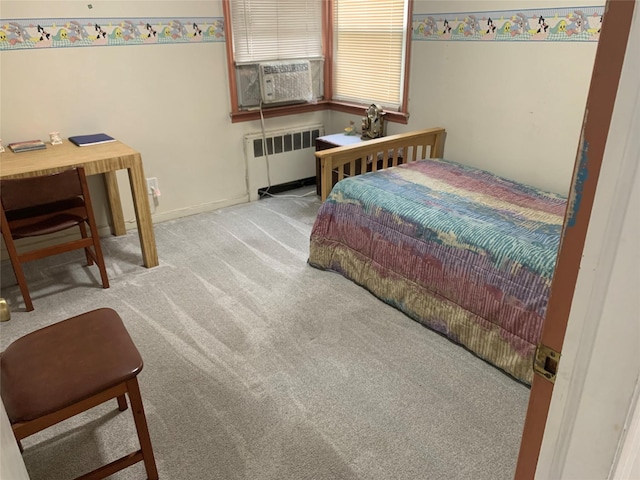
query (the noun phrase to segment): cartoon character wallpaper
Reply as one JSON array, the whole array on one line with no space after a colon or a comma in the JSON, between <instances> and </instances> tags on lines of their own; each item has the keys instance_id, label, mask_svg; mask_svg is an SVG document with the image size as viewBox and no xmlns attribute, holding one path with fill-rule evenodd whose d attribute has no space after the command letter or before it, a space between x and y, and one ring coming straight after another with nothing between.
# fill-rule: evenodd
<instances>
[{"instance_id":1,"label":"cartoon character wallpaper","mask_svg":"<svg viewBox=\"0 0 640 480\"><path fill-rule=\"evenodd\" d=\"M126 41L137 39L143 37L139 30L137 26L132 22L128 20L124 20L120 25L122 28L122 38Z\"/></svg>"},{"instance_id":2,"label":"cartoon character wallpaper","mask_svg":"<svg viewBox=\"0 0 640 480\"><path fill-rule=\"evenodd\" d=\"M545 40L548 36L549 26L544 17L540 15L537 21L537 25L528 31L532 40Z\"/></svg>"},{"instance_id":3,"label":"cartoon character wallpaper","mask_svg":"<svg viewBox=\"0 0 640 480\"><path fill-rule=\"evenodd\" d=\"M461 13L444 16L432 15L414 15L414 25L413 34L415 40L484 40L507 41L511 40L554 41L598 41L603 13L603 7L585 7L581 9L551 8L540 10L478 12L466 14Z\"/></svg>"},{"instance_id":4,"label":"cartoon character wallpaper","mask_svg":"<svg viewBox=\"0 0 640 480\"><path fill-rule=\"evenodd\" d=\"M45 28L38 24L36 28L38 34L37 39L35 45L36 48L46 48L51 46L53 41L52 36Z\"/></svg>"},{"instance_id":5,"label":"cartoon character wallpaper","mask_svg":"<svg viewBox=\"0 0 640 480\"><path fill-rule=\"evenodd\" d=\"M537 33L546 33L549 27L542 15L540 16L538 20L538 28L536 32Z\"/></svg>"},{"instance_id":6,"label":"cartoon character wallpaper","mask_svg":"<svg viewBox=\"0 0 640 480\"><path fill-rule=\"evenodd\" d=\"M53 47L127 45L136 45L150 43L159 43L159 38L165 43L208 42L224 41L224 23L222 19L213 18L169 19L89 19L68 19L60 23L56 19L18 20L0 20L0 50Z\"/></svg>"},{"instance_id":7,"label":"cartoon character wallpaper","mask_svg":"<svg viewBox=\"0 0 640 480\"><path fill-rule=\"evenodd\" d=\"M31 37L26 29L21 25L16 22L10 22L6 27L6 35L5 39L9 44L14 45L25 42Z\"/></svg>"},{"instance_id":8,"label":"cartoon character wallpaper","mask_svg":"<svg viewBox=\"0 0 640 480\"><path fill-rule=\"evenodd\" d=\"M68 31L67 36L68 40L73 43L84 40L88 40L90 37L84 26L83 26L77 21L69 21L65 26Z\"/></svg>"},{"instance_id":9,"label":"cartoon character wallpaper","mask_svg":"<svg viewBox=\"0 0 640 480\"><path fill-rule=\"evenodd\" d=\"M569 36L581 33L585 30L586 26L588 23L583 12L579 10L575 10L574 13L575 14L572 18L572 21L567 25L566 30L566 34Z\"/></svg>"},{"instance_id":10,"label":"cartoon character wallpaper","mask_svg":"<svg viewBox=\"0 0 640 480\"><path fill-rule=\"evenodd\" d=\"M223 18L163 18L119 19L108 18L96 19L79 18L62 21L39 19L0 20L0 50L40 48L122 45L134 45L150 43L224 42L225 33ZM600 7L534 9L518 11L511 10L484 12L413 15L412 35L415 40L490 41L528 40L547 41L598 41L605 8ZM363 23L367 16L363 11Z\"/></svg>"},{"instance_id":11,"label":"cartoon character wallpaper","mask_svg":"<svg viewBox=\"0 0 640 480\"><path fill-rule=\"evenodd\" d=\"M423 20L418 26L418 33L421 35L428 36L437 34L438 29L437 24L435 20L431 15Z\"/></svg>"},{"instance_id":12,"label":"cartoon character wallpaper","mask_svg":"<svg viewBox=\"0 0 640 480\"><path fill-rule=\"evenodd\" d=\"M480 28L478 20L475 15L468 15L465 19L465 24L463 32L464 36L470 36L478 34L480 32Z\"/></svg>"},{"instance_id":13,"label":"cartoon character wallpaper","mask_svg":"<svg viewBox=\"0 0 640 480\"><path fill-rule=\"evenodd\" d=\"M512 24L510 30L510 34L512 37L516 35L520 35L528 31L528 21L525 15L521 13L517 13L516 15L512 17Z\"/></svg>"},{"instance_id":14,"label":"cartoon character wallpaper","mask_svg":"<svg viewBox=\"0 0 640 480\"><path fill-rule=\"evenodd\" d=\"M67 42L69 39L68 30L64 28L59 28L59 29L55 35L53 36L53 40L59 42Z\"/></svg>"},{"instance_id":15,"label":"cartoon character wallpaper","mask_svg":"<svg viewBox=\"0 0 640 480\"><path fill-rule=\"evenodd\" d=\"M177 20L173 20L170 24L170 29L171 27L170 34L171 38L175 39L188 36L188 32L187 29L181 21Z\"/></svg>"},{"instance_id":16,"label":"cartoon character wallpaper","mask_svg":"<svg viewBox=\"0 0 640 480\"><path fill-rule=\"evenodd\" d=\"M445 18L443 23L442 30L440 35L440 39L445 40L447 40L451 38L453 29L452 28L449 23L449 21Z\"/></svg>"},{"instance_id":17,"label":"cartoon character wallpaper","mask_svg":"<svg viewBox=\"0 0 640 480\"><path fill-rule=\"evenodd\" d=\"M37 30L40 35L39 41L50 40L51 36L44 28L39 25L37 26Z\"/></svg>"},{"instance_id":18,"label":"cartoon character wallpaper","mask_svg":"<svg viewBox=\"0 0 640 480\"><path fill-rule=\"evenodd\" d=\"M486 29L482 34L482 40L491 40L495 39L497 28L493 21L491 17L489 17L486 24Z\"/></svg>"},{"instance_id":19,"label":"cartoon character wallpaper","mask_svg":"<svg viewBox=\"0 0 640 480\"><path fill-rule=\"evenodd\" d=\"M488 34L495 33L496 29L496 27L493 22L493 20L489 17L487 21L487 29L485 33L486 34Z\"/></svg>"}]
</instances>

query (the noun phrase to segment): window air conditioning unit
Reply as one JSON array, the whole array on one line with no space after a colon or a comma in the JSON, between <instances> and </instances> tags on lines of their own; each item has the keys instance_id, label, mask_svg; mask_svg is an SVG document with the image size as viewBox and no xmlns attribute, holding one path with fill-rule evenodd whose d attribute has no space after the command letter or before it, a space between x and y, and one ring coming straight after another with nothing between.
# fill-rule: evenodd
<instances>
[{"instance_id":1,"label":"window air conditioning unit","mask_svg":"<svg viewBox=\"0 0 640 480\"><path fill-rule=\"evenodd\" d=\"M259 63L259 69L260 85L262 100L263 104L270 104L286 102L312 101L313 97L312 79L310 62L307 60L297 60L293 61L286 61Z\"/></svg>"}]
</instances>

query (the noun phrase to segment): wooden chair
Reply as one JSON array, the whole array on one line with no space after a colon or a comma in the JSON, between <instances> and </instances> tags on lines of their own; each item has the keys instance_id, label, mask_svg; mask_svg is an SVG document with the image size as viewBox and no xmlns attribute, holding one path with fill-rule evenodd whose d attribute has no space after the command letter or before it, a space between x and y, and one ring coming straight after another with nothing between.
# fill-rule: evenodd
<instances>
[{"instance_id":1,"label":"wooden chair","mask_svg":"<svg viewBox=\"0 0 640 480\"><path fill-rule=\"evenodd\" d=\"M24 300L27 311L33 311L33 306L22 267L22 263L82 248L84 248L88 265L97 264L100 271L103 288L109 288L109 283L84 170L80 167L54 174L42 176L16 179L4 179L0 181L0 193L2 208L1 229L9 257ZM80 228L81 238L76 240L60 242L55 245L32 249L23 253L18 253L14 240L50 234L77 226ZM86 235L88 225L91 236Z\"/></svg>"},{"instance_id":2,"label":"wooden chair","mask_svg":"<svg viewBox=\"0 0 640 480\"><path fill-rule=\"evenodd\" d=\"M15 436L22 450L20 440L116 397L120 412L127 409L126 393L128 395L140 445L140 449L80 477L82 479L101 479L143 460L148 479L157 480L158 475L137 378L143 367L143 361L118 314L112 309L103 308L82 314L35 331L20 338L10 344L0 357L0 393Z\"/></svg>"}]
</instances>

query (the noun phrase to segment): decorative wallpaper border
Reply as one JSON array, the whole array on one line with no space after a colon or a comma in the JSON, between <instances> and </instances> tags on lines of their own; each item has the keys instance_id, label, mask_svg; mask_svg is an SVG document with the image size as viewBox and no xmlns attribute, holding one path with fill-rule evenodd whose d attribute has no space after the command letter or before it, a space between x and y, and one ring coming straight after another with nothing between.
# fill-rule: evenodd
<instances>
[{"instance_id":1,"label":"decorative wallpaper border","mask_svg":"<svg viewBox=\"0 0 640 480\"><path fill-rule=\"evenodd\" d=\"M586 42L598 40L605 6L592 7L556 8L458 13L434 14L414 14L412 18L412 40L423 41L441 41L445 40L462 41L570 41Z\"/></svg>"},{"instance_id":2,"label":"decorative wallpaper border","mask_svg":"<svg viewBox=\"0 0 640 480\"><path fill-rule=\"evenodd\" d=\"M188 18L131 18L127 19L105 18L77 18L0 20L0 50L12 50L46 48L157 44L168 44L210 42L225 42L223 18L204 17Z\"/></svg>"},{"instance_id":3,"label":"decorative wallpaper border","mask_svg":"<svg viewBox=\"0 0 640 480\"><path fill-rule=\"evenodd\" d=\"M183 17L179 18L116 18L0 19L0 50L21 50L43 48L193 43L225 41L224 20L220 17ZM589 42L598 40L605 6L588 7L485 11L436 14L413 14L412 19L412 40L417 41L568 41Z\"/></svg>"}]
</instances>

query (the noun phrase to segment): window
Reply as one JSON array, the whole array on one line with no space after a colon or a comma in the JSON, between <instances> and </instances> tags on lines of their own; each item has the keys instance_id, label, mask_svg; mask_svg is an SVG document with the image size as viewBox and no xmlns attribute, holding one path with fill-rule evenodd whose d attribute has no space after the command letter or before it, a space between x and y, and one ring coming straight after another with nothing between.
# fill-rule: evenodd
<instances>
[{"instance_id":1,"label":"window","mask_svg":"<svg viewBox=\"0 0 640 480\"><path fill-rule=\"evenodd\" d=\"M239 64L278 60L322 58L322 0L232 0L230 4L231 23L233 34L233 47L234 61Z\"/></svg>"},{"instance_id":2,"label":"window","mask_svg":"<svg viewBox=\"0 0 640 480\"><path fill-rule=\"evenodd\" d=\"M265 111L267 117L328 108L359 114L372 103L380 104L388 112L387 119L406 123L407 117L406 100L409 39L411 34L409 20L412 0L223 0L227 41L227 52L231 95L232 121L251 120L256 118L256 108L262 104L259 63L263 62L308 59L311 63L313 95L317 103L285 106L269 106Z\"/></svg>"},{"instance_id":3,"label":"window","mask_svg":"<svg viewBox=\"0 0 640 480\"><path fill-rule=\"evenodd\" d=\"M323 95L323 38L322 34L323 0L234 0L226 2L227 24L231 26L231 39L227 28L228 41L232 47L230 56L234 63L230 67L230 75L236 86L236 93L232 101L233 111L254 110L261 105L262 100L259 63L264 62L281 61L310 60L310 65L306 65L306 70L311 69L311 85L313 92L309 98L321 99ZM307 76L306 88L308 92L309 83ZM226 48L229 54L229 43Z\"/></svg>"},{"instance_id":4,"label":"window","mask_svg":"<svg viewBox=\"0 0 640 480\"><path fill-rule=\"evenodd\" d=\"M385 109L397 111L403 106L406 33L408 26L408 12L405 0L334 0L333 5L333 100L362 104L378 103Z\"/></svg>"}]
</instances>

